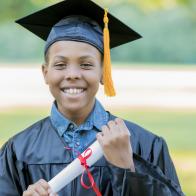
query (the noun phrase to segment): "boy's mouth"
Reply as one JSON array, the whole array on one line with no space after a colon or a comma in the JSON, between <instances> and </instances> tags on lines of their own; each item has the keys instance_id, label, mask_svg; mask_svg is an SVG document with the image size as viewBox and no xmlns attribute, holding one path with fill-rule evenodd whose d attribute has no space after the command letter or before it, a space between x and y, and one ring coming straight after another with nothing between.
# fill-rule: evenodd
<instances>
[{"instance_id":1,"label":"boy's mouth","mask_svg":"<svg viewBox=\"0 0 196 196\"><path fill-rule=\"evenodd\" d=\"M75 95L83 93L86 89L82 88L65 88L61 89L64 93L72 95Z\"/></svg>"}]
</instances>

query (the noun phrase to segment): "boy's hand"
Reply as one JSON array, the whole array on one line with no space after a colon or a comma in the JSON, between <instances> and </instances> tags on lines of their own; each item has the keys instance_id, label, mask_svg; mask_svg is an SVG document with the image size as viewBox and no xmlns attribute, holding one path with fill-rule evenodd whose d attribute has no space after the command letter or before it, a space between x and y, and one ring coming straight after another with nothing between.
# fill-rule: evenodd
<instances>
[{"instance_id":1,"label":"boy's hand","mask_svg":"<svg viewBox=\"0 0 196 196\"><path fill-rule=\"evenodd\" d=\"M109 121L107 125L102 127L102 132L97 134L97 139L100 144L102 147L104 154L105 158L112 164L119 167L124 168L130 168L132 172L136 172L135 171L133 160L133 156L132 149L130 141L130 133L123 120L118 118L117 118L113 121Z\"/></svg>"},{"instance_id":2,"label":"boy's hand","mask_svg":"<svg viewBox=\"0 0 196 196\"><path fill-rule=\"evenodd\" d=\"M46 180L41 179L40 180L35 183L36 184L29 185L28 189L27 190L23 192L23 196L58 196L57 194L53 193L52 192L49 186L48 182L44 181Z\"/></svg>"}]
</instances>

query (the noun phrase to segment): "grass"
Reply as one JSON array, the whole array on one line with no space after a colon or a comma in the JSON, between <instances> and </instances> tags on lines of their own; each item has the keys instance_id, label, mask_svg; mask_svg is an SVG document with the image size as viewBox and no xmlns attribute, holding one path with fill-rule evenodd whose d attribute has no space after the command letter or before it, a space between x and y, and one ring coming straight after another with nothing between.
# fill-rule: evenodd
<instances>
[{"instance_id":1,"label":"grass","mask_svg":"<svg viewBox=\"0 0 196 196\"><path fill-rule=\"evenodd\" d=\"M132 108L128 109L114 109L113 113L123 118L128 119L134 122L139 124L149 130L165 138L169 147L170 151L176 167L177 171L184 193L190 196L195 195L196 191L195 183L196 181L196 145L195 141L196 135L196 123L195 121L196 111L186 110L182 111L178 110L170 110L141 108ZM28 126L34 122L44 117L50 113L48 108L24 108L16 108L8 109L0 111L0 146L10 137Z\"/></svg>"},{"instance_id":2,"label":"grass","mask_svg":"<svg viewBox=\"0 0 196 196\"><path fill-rule=\"evenodd\" d=\"M156 134L165 138L170 148L171 149L175 151L196 151L196 146L195 142L196 134L196 120L195 122L196 111L184 110L185 111L172 110L154 109L156 110L148 109L144 109L140 109L114 110L114 113L123 118L128 119L136 123L137 123Z\"/></svg>"},{"instance_id":3,"label":"grass","mask_svg":"<svg viewBox=\"0 0 196 196\"><path fill-rule=\"evenodd\" d=\"M47 109L43 108L16 108L14 109L9 109L5 111L5 110L0 112L0 130L4 130L2 131L0 131L0 146L9 138L18 132L22 130L27 127L34 122L46 116L48 113Z\"/></svg>"}]
</instances>

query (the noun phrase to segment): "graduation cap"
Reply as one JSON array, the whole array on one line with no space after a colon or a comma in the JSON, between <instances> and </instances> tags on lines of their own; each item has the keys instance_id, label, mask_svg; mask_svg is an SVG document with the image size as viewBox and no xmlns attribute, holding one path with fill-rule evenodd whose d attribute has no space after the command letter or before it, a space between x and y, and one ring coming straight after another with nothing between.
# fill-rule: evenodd
<instances>
[{"instance_id":1,"label":"graduation cap","mask_svg":"<svg viewBox=\"0 0 196 196\"><path fill-rule=\"evenodd\" d=\"M141 38L141 35L140 35L132 29L123 23L118 19L109 13L104 9L95 3L90 0L66 0L46 8L29 15L16 21L18 23L42 39L46 41L45 50L45 54L50 46L56 41L65 40L71 40L76 41L85 42L92 45L98 49L102 53L104 58L103 67L103 74L104 90L106 95L110 96L114 96L115 92L111 75L110 49L135 40Z\"/></svg>"}]
</instances>

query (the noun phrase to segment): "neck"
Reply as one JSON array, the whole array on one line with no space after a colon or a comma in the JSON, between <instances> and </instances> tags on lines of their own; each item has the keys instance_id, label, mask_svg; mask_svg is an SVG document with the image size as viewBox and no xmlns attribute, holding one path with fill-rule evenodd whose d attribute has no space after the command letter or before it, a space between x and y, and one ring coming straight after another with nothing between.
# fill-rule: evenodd
<instances>
[{"instance_id":1,"label":"neck","mask_svg":"<svg viewBox=\"0 0 196 196\"><path fill-rule=\"evenodd\" d=\"M80 125L85 122L86 118L88 117L92 110L94 106L95 102L95 99L93 102L88 105L88 107L86 107L82 110L70 111L61 111L60 107L59 110L63 115L65 117L76 124L77 125L79 126Z\"/></svg>"}]
</instances>

